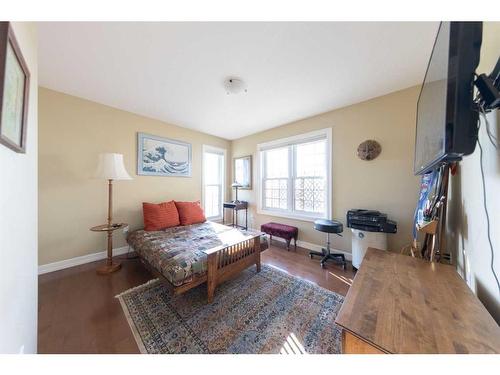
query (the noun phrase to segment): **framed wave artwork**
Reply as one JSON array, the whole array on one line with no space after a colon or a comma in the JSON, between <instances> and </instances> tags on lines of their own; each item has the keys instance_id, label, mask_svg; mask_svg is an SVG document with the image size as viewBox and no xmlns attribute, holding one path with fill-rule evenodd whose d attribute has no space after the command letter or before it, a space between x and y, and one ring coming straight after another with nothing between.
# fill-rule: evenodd
<instances>
[{"instance_id":1,"label":"framed wave artwork","mask_svg":"<svg viewBox=\"0 0 500 375\"><path fill-rule=\"evenodd\" d=\"M30 82L30 74L28 68L16 39L10 22L0 22L0 143L19 153L26 153L26 140L28 109L28 105Z\"/></svg>"},{"instance_id":2,"label":"framed wave artwork","mask_svg":"<svg viewBox=\"0 0 500 375\"><path fill-rule=\"evenodd\" d=\"M175 140L155 136L142 133L138 133L138 175L159 176L191 177L191 161L192 155L191 144Z\"/></svg>"}]
</instances>

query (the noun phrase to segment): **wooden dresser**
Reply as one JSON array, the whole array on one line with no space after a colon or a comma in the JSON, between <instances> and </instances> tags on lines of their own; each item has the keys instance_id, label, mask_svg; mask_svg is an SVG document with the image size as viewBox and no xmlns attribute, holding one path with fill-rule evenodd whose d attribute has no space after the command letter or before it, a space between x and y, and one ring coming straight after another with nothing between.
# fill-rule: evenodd
<instances>
[{"instance_id":1,"label":"wooden dresser","mask_svg":"<svg viewBox=\"0 0 500 375\"><path fill-rule=\"evenodd\" d=\"M500 328L481 303L464 282L452 266L427 262L407 256L380 250L369 248L338 315L335 322L343 328L342 339L342 353L500 353Z\"/></svg>"}]
</instances>

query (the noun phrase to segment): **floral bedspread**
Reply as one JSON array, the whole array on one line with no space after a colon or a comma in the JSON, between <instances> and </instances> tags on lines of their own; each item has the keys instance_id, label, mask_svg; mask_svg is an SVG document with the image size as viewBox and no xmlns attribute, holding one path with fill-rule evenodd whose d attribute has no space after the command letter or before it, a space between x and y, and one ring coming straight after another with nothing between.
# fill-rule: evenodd
<instances>
[{"instance_id":1,"label":"floral bedspread","mask_svg":"<svg viewBox=\"0 0 500 375\"><path fill-rule=\"evenodd\" d=\"M149 231L139 230L131 232L127 237L127 241L138 254L175 286L179 286L192 281L193 276L207 273L207 257L204 251L228 243L228 239L235 238L243 234L253 234L257 232L247 231L242 231L223 225L211 222L174 227L159 231ZM267 241L261 239L261 249L263 244L267 245Z\"/></svg>"}]
</instances>

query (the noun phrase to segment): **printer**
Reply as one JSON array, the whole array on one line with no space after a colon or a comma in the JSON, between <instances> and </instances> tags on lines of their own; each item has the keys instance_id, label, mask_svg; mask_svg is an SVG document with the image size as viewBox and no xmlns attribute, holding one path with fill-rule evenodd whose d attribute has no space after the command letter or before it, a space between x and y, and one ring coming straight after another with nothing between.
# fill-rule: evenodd
<instances>
[{"instance_id":1,"label":"printer","mask_svg":"<svg viewBox=\"0 0 500 375\"><path fill-rule=\"evenodd\" d=\"M347 227L364 231L374 232L397 233L397 225L395 221L389 220L387 219L387 215L378 211L374 210L358 209L352 209L347 212L346 219L347 223Z\"/></svg>"}]
</instances>

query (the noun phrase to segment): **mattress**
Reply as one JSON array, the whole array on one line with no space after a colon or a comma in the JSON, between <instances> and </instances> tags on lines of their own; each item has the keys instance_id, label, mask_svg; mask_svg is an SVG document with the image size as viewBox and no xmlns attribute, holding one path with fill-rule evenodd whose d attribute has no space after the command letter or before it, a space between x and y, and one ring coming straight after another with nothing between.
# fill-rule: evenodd
<instances>
[{"instance_id":1,"label":"mattress","mask_svg":"<svg viewBox=\"0 0 500 375\"><path fill-rule=\"evenodd\" d=\"M139 230L131 232L127 237L127 241L139 255L168 280L173 286L179 286L191 282L195 276L202 275L207 272L207 256L204 251L220 246L238 242L238 238L243 238L247 235L259 232L237 230L231 227L207 221L203 223L169 228L161 231L149 231ZM263 243L267 245L267 241L261 241L261 249Z\"/></svg>"}]
</instances>

